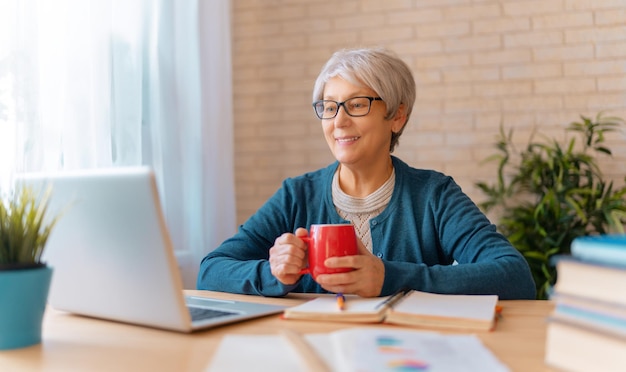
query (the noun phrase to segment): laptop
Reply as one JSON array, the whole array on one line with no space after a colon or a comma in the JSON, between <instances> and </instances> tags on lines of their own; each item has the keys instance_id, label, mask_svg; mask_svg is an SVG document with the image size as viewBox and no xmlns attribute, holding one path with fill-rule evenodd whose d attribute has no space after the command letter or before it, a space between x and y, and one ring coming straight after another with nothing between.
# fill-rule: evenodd
<instances>
[{"instance_id":1,"label":"laptop","mask_svg":"<svg viewBox=\"0 0 626 372\"><path fill-rule=\"evenodd\" d=\"M149 167L125 167L41 174L22 174L16 182L32 186L36 192L43 192L51 186L51 194L48 217L62 213L50 235L42 260L54 269L48 301L53 308L87 316L182 332L190 332L282 312L287 307L243 301L229 301L213 298L184 296L182 281L162 211L154 173Z\"/></svg>"}]
</instances>

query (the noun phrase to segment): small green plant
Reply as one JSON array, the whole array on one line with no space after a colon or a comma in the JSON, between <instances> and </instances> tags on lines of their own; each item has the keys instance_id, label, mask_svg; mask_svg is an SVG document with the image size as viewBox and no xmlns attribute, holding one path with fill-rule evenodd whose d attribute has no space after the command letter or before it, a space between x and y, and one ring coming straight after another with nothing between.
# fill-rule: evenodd
<instances>
[{"instance_id":1,"label":"small green plant","mask_svg":"<svg viewBox=\"0 0 626 372\"><path fill-rule=\"evenodd\" d=\"M24 186L17 189L13 195L5 200L0 197L0 265L23 264L41 264L41 259L47 240L56 221L56 218L46 224L45 220L50 193L49 189L40 197L29 187Z\"/></svg>"},{"instance_id":2,"label":"small green plant","mask_svg":"<svg viewBox=\"0 0 626 372\"><path fill-rule=\"evenodd\" d=\"M499 215L497 224L499 231L505 235L516 249L521 252L529 264L536 284L538 299L547 299L552 285L556 282L556 271L552 257L556 255L569 254L571 241L578 236L616 232L623 233L626 220L626 185L619 188L604 180L594 154L612 155L611 151L605 144L605 133L617 130L625 121L617 117L604 117L601 112L594 120L581 115L581 122L572 122L565 131L572 132L582 138L582 143L577 144L575 135L563 146L555 140L546 139L542 142L535 141L531 138L525 149L517 154L512 141L512 129L507 134L502 127L497 145L497 153L486 160L498 162L496 183L492 184L481 182L475 183L487 197L479 206L486 212L496 209Z\"/></svg>"}]
</instances>

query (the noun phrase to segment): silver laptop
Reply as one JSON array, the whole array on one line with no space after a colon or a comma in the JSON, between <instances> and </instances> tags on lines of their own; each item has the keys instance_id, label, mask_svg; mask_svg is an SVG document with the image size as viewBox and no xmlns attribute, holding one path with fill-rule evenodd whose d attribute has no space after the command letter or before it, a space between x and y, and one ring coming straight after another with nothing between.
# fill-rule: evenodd
<instances>
[{"instance_id":1,"label":"silver laptop","mask_svg":"<svg viewBox=\"0 0 626 372\"><path fill-rule=\"evenodd\" d=\"M46 187L53 187L49 210L52 216L58 212L62 214L51 234L44 253L44 261L54 269L48 304L57 309L88 316L183 332L189 332L281 312L286 307L246 302L184 296L182 283L172 245L161 208L154 174L148 167L127 167L46 174L22 174L16 182L32 185L37 192L43 192Z\"/></svg>"}]
</instances>

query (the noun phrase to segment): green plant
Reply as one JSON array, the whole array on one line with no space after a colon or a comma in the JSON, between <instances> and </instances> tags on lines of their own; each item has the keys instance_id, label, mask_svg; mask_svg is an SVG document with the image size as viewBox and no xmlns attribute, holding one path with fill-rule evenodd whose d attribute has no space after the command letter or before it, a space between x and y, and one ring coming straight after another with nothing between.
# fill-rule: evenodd
<instances>
[{"instance_id":1,"label":"green plant","mask_svg":"<svg viewBox=\"0 0 626 372\"><path fill-rule=\"evenodd\" d=\"M19 187L13 195L5 200L0 197L0 265L23 264L41 264L41 256L52 228L56 222L56 217L46 224L45 218L50 194L49 189L39 197L30 187Z\"/></svg>"},{"instance_id":2,"label":"green plant","mask_svg":"<svg viewBox=\"0 0 626 372\"><path fill-rule=\"evenodd\" d=\"M497 208L499 215L497 224L499 231L505 235L516 249L521 252L529 264L536 284L538 299L546 299L557 275L552 257L561 254L569 254L571 241L578 236L616 232L623 233L626 219L626 186L615 188L612 181L608 182L604 179L594 154L611 156L612 152L605 144L605 133L614 131L625 121L617 117L604 117L601 112L594 120L581 115L581 122L572 122L565 131L572 132L582 138L582 144L576 143L576 136L569 139L565 147L552 138L541 142L535 141L532 136L523 152L516 153L512 140L513 130L506 133L502 127L497 145L497 153L486 160L498 162L496 183L492 184L481 182L475 183L487 197L479 206L486 212Z\"/></svg>"}]
</instances>

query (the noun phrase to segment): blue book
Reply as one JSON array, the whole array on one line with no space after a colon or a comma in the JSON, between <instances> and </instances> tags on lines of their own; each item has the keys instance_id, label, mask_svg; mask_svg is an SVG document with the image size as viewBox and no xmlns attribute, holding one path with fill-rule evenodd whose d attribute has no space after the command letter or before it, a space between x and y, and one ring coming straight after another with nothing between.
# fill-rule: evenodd
<instances>
[{"instance_id":1,"label":"blue book","mask_svg":"<svg viewBox=\"0 0 626 372\"><path fill-rule=\"evenodd\" d=\"M585 261L601 263L612 265L617 265L622 266L626 265L626 234L606 234L608 235L584 236L578 237L573 240L570 248L572 256Z\"/></svg>"},{"instance_id":2,"label":"blue book","mask_svg":"<svg viewBox=\"0 0 626 372\"><path fill-rule=\"evenodd\" d=\"M626 338L626 308L622 305L615 303L611 303L567 295L561 295L554 298L556 305L551 317L561 319L588 327L610 332L616 335Z\"/></svg>"}]
</instances>

